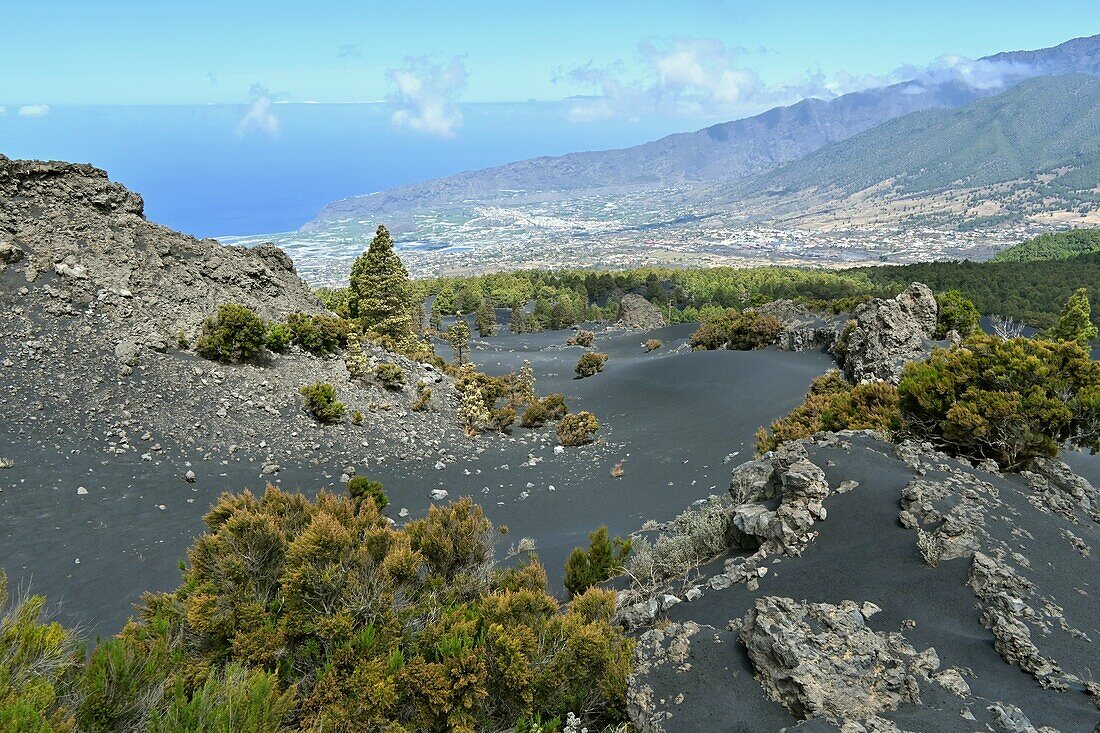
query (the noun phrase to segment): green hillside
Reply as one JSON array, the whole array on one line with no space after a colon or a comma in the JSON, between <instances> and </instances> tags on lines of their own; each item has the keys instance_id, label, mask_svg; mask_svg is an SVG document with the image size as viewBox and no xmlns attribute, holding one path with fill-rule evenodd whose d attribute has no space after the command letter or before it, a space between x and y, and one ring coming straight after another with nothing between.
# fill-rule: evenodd
<instances>
[{"instance_id":1,"label":"green hillside","mask_svg":"<svg viewBox=\"0 0 1100 733\"><path fill-rule=\"evenodd\" d=\"M1093 285L1100 282L1100 251L1068 259L997 262L937 262L895 266L876 266L845 271L848 275L865 277L874 283L876 291L889 293L901 291L909 282L921 281L936 291L959 290L969 297L982 314L1002 314L1039 328L1053 326L1063 305L1076 289L1091 284L1090 295L1100 302L1100 294ZM1100 308L1093 308L1093 321L1100 326Z\"/></svg>"},{"instance_id":2,"label":"green hillside","mask_svg":"<svg viewBox=\"0 0 1100 733\"><path fill-rule=\"evenodd\" d=\"M749 188L759 193L786 194L808 189L839 189L848 194L891 179L898 192L930 191L948 187L980 186L1012 181L1042 173L1058 174L1047 185L1059 190L1088 191L1100 180L1100 78L1080 74L1030 79L997 96L979 100L957 110L937 109L913 113L819 150L758 179Z\"/></svg>"},{"instance_id":3,"label":"green hillside","mask_svg":"<svg viewBox=\"0 0 1100 733\"><path fill-rule=\"evenodd\" d=\"M1100 251L1100 229L1074 229L1068 231L1043 234L1002 250L990 261L997 262L1024 262L1071 259L1080 255Z\"/></svg>"}]
</instances>

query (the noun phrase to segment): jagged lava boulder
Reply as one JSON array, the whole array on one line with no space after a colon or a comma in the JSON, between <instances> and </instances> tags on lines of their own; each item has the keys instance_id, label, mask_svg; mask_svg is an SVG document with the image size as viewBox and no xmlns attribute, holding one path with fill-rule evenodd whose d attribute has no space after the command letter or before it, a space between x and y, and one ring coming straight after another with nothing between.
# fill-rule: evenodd
<instances>
[{"instance_id":1,"label":"jagged lava boulder","mask_svg":"<svg viewBox=\"0 0 1100 733\"><path fill-rule=\"evenodd\" d=\"M847 379L856 383L879 380L896 382L905 363L919 358L930 351L937 321L938 304L930 288L921 283L913 283L904 291L892 299L876 299L858 306L853 315L854 324L845 329L837 354Z\"/></svg>"},{"instance_id":2,"label":"jagged lava boulder","mask_svg":"<svg viewBox=\"0 0 1100 733\"><path fill-rule=\"evenodd\" d=\"M785 325L776 340L776 345L781 349L793 351L832 347L844 323L843 319L818 313L804 305L789 299L781 299L750 309L752 313L775 317Z\"/></svg>"},{"instance_id":3,"label":"jagged lava boulder","mask_svg":"<svg viewBox=\"0 0 1100 733\"><path fill-rule=\"evenodd\" d=\"M619 324L628 328L651 330L667 325L667 320L659 307L653 304L640 295L628 294L621 299L619 307Z\"/></svg>"}]
</instances>

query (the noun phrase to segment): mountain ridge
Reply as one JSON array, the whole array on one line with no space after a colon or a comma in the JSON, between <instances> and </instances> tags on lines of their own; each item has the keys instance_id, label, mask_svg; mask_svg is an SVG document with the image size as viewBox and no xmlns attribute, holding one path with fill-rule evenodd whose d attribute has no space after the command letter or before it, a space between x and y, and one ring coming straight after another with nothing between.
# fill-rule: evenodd
<instances>
[{"instance_id":1,"label":"mountain ridge","mask_svg":"<svg viewBox=\"0 0 1100 733\"><path fill-rule=\"evenodd\" d=\"M1000 53L978 60L992 65L1005 86L974 87L956 78L939 81L908 80L887 86L854 92L829 100L810 98L747 118L712 125L693 132L678 133L633 147L539 157L331 202L301 230L316 229L326 222L361 216L366 213L396 216L414 210L468 202L499 200L501 190L523 191L509 198L554 197L565 191L705 184L755 175L802 157L818 149L910 113L931 108L958 108L984 96L991 96L1031 75L1068 72L1100 74L1100 35L1075 39L1051 48Z\"/></svg>"}]
</instances>

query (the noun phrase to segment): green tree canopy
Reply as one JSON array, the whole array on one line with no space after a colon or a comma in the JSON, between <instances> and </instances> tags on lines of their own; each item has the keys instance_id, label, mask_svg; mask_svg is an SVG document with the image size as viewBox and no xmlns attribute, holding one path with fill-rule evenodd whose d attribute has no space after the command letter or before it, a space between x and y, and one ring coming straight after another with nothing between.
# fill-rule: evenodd
<instances>
[{"instance_id":1,"label":"green tree canopy","mask_svg":"<svg viewBox=\"0 0 1100 733\"><path fill-rule=\"evenodd\" d=\"M1063 341L1074 341L1084 347L1097 338L1098 329L1091 321L1091 308L1086 288L1079 288L1070 297L1054 327L1049 330L1047 334L1050 338Z\"/></svg>"},{"instance_id":2,"label":"green tree canopy","mask_svg":"<svg viewBox=\"0 0 1100 733\"><path fill-rule=\"evenodd\" d=\"M414 332L412 319L413 305L412 289L407 270L394 250L393 240L385 226L380 225L366 252L357 259L352 266L348 304L350 316L357 319L364 330L382 336L388 336L399 342L407 340Z\"/></svg>"}]
</instances>

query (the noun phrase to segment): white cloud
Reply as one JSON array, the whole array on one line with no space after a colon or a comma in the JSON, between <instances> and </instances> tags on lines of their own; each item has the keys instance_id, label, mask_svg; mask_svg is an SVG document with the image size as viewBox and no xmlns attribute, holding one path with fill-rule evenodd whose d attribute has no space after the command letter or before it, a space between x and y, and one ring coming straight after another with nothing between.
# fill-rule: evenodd
<instances>
[{"instance_id":1,"label":"white cloud","mask_svg":"<svg viewBox=\"0 0 1100 733\"><path fill-rule=\"evenodd\" d=\"M31 117L35 118L39 117L43 117L49 114L51 109L50 106L42 104L33 104L31 105L25 105L18 108L18 115L24 117Z\"/></svg>"},{"instance_id":2,"label":"white cloud","mask_svg":"<svg viewBox=\"0 0 1100 733\"><path fill-rule=\"evenodd\" d=\"M831 98L856 91L909 81L904 94L924 94L928 86L954 81L981 91L995 91L1040 72L1020 62L974 60L959 56L943 56L924 66L906 65L886 74L853 75L843 71L828 76L818 69L806 71L801 77L782 83L766 83L744 60L751 53L741 48L731 48L713 38L673 38L660 44L645 42L638 45L638 62L630 69L620 61L608 68L596 68L590 64L574 68L566 74L555 73L554 82L567 80L590 91L589 95L572 97L568 119L579 122L644 114L722 118L753 114L775 106L791 104L807 97Z\"/></svg>"},{"instance_id":3,"label":"white cloud","mask_svg":"<svg viewBox=\"0 0 1100 733\"><path fill-rule=\"evenodd\" d=\"M456 101L469 80L463 57L455 56L446 64L433 62L429 57L406 57L403 66L388 70L387 77L396 90L386 100L395 108L390 119L394 125L441 137L453 137L455 129L462 124L463 115Z\"/></svg>"},{"instance_id":4,"label":"white cloud","mask_svg":"<svg viewBox=\"0 0 1100 733\"><path fill-rule=\"evenodd\" d=\"M250 133L256 132L273 137L279 133L279 118L272 111L272 105L275 100L271 93L259 83L254 83L250 89L250 103L245 114L239 121L237 125L237 133L239 137L243 137Z\"/></svg>"}]
</instances>

